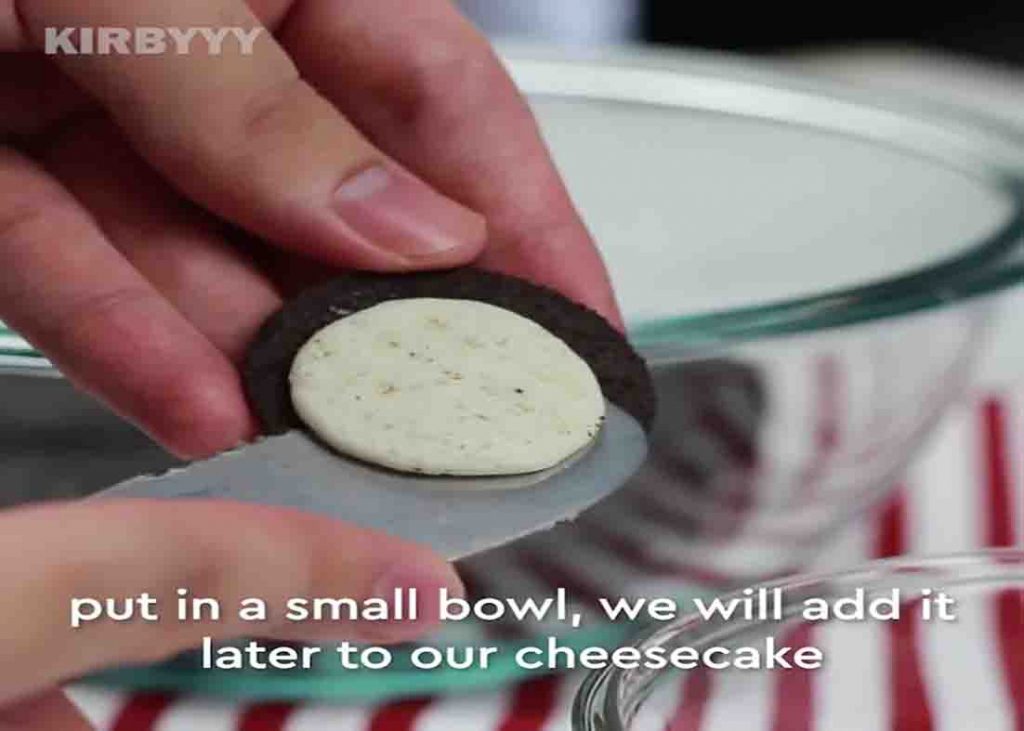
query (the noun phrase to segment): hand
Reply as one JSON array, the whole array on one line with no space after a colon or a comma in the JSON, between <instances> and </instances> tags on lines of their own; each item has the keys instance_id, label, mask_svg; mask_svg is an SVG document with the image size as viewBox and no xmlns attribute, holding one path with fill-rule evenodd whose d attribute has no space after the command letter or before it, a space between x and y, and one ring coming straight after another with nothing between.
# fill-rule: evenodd
<instances>
[{"instance_id":1,"label":"hand","mask_svg":"<svg viewBox=\"0 0 1024 731\"><path fill-rule=\"evenodd\" d=\"M165 659L198 644L205 635L222 640L250 636L312 641L346 638L377 644L412 639L434 624L438 616L437 597L442 586L453 596L461 596L461 585L450 567L424 549L373 532L310 514L252 505L198 501L131 501L111 501L28 508L0 513L0 589L0 731L78 731L91 728L56 686L61 680L116 663L141 663ZM417 588L421 613L419 622L314 623L291 624L280 620L256 623L237 620L238 602L245 597L261 597L271 612L291 597L391 598L395 588ZM69 615L70 599L138 596L145 591L157 599L160 622L96 620L71 630ZM221 622L176 622L177 588L187 588L191 595L218 598L222 606Z\"/></svg>"},{"instance_id":2,"label":"hand","mask_svg":"<svg viewBox=\"0 0 1024 731\"><path fill-rule=\"evenodd\" d=\"M549 159L530 113L487 44L446 0L251 0L0 0L0 51L0 71L0 174L0 316L42 350L69 376L180 456L201 458L253 437L256 427L243 395L236 366L251 335L294 283L342 267L395 271L460 265L472 261L556 287L618 321L604 268ZM230 43L218 57L200 49L188 55L43 55L38 52L48 27L258 27L265 26L249 56Z\"/></svg>"},{"instance_id":3,"label":"hand","mask_svg":"<svg viewBox=\"0 0 1024 731\"><path fill-rule=\"evenodd\" d=\"M293 286L341 267L394 271L455 266L471 261L545 282L616 319L616 311L603 267L548 158L530 114L484 40L443 0L253 0L0 0L0 154L0 315L50 357L67 374L183 458L210 455L251 437L256 429L235 368L253 332ZM148 591L166 605L179 585L230 602L242 594L276 600L288 595L385 595L388 584L418 585L428 597L441 585L459 587L451 568L421 548L316 516L239 504L127 501L39 507L0 513L0 637L0 729L78 729L86 723L54 688L63 679L110 663L152 661L193 645L204 635L264 634L307 639L337 628L99 622L71 631L66 610L73 596L126 596ZM255 27L266 26L249 57L229 45L221 56L44 56L38 52L47 27ZM348 627L350 637L404 639L426 627Z\"/></svg>"}]
</instances>

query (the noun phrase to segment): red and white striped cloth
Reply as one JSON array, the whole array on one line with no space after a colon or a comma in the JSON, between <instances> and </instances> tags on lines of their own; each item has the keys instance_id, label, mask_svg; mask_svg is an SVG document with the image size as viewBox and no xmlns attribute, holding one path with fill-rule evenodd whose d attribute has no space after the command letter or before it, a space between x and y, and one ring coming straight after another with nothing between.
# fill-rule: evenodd
<instances>
[{"instance_id":1,"label":"red and white striped cloth","mask_svg":"<svg viewBox=\"0 0 1024 731\"><path fill-rule=\"evenodd\" d=\"M788 672L747 674L741 696L724 692L722 678L709 674L692 674L674 701L686 710L673 721L672 731L766 730L797 731L874 728L898 731L1024 731L1024 595L1005 591L991 611L961 617L962 646L932 646L922 625L906 622L875 626L881 641L846 643L842 651L862 653L854 678L851 663L834 663L815 673ZM814 569L841 569L876 557L949 553L984 547L1024 545L1024 387L979 397L953 409L893 497L866 518L849 527L815 563ZM423 699L363 707L311 704L235 704L198 697L132 696L78 686L69 690L99 729L117 731L433 731L567 731L569 707L580 675L531 680L498 692ZM844 643L842 624L824 638L814 638L817 644Z\"/></svg>"}]
</instances>

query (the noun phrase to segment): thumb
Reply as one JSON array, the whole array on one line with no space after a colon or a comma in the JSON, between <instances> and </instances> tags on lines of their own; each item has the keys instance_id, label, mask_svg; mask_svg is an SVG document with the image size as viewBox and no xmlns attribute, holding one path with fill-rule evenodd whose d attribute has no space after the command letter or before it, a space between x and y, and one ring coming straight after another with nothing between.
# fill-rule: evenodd
<instances>
[{"instance_id":1,"label":"thumb","mask_svg":"<svg viewBox=\"0 0 1024 731\"><path fill-rule=\"evenodd\" d=\"M0 555L22 557L0 563L0 626L3 630L0 652L0 705L29 697L68 678L114 664L135 664L164 659L201 644L204 637L223 640L247 636L307 639L347 637L378 642L399 641L420 635L439 619L438 596L443 587L456 596L463 590L452 567L426 549L366 529L298 511L227 502L191 500L96 500L79 503L25 508L0 513ZM416 621L382 620L288 622L283 613L290 598L392 599L396 589L414 589L422 599ZM181 593L216 600L221 617L179 620ZM266 621L240 616L241 601L253 597L266 602ZM152 601L149 616L142 616L133 600L146 594ZM102 610L113 599L119 620ZM126 602L132 605L132 615L125 615Z\"/></svg>"},{"instance_id":2,"label":"thumb","mask_svg":"<svg viewBox=\"0 0 1024 731\"><path fill-rule=\"evenodd\" d=\"M94 731L94 728L70 700L60 690L49 690L40 695L19 701L9 706L0 708L0 731Z\"/></svg>"}]
</instances>

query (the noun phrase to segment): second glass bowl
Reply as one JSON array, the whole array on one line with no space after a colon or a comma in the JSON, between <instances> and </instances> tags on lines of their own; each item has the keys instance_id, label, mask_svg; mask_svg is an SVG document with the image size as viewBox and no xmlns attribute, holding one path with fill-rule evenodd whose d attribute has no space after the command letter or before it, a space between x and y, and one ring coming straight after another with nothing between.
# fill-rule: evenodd
<instances>
[{"instance_id":1,"label":"second glass bowl","mask_svg":"<svg viewBox=\"0 0 1024 731\"><path fill-rule=\"evenodd\" d=\"M1018 728L1024 708L1024 550L1002 549L943 558L885 560L854 571L825 576L794 578L764 587L783 591L782 620L738 619L703 621L692 616L654 630L630 646L642 651L688 647L700 651L712 647L761 647L769 637L780 647L816 646L825 657L818 669L648 671L611 669L592 674L577 694L573 715L573 731L680 731L727 727L745 718L745 727L797 731L812 728L872 731L883 728L899 731L933 728L938 718L944 728L971 728L983 731ZM807 621L802 618L803 601L810 598L832 600L856 597L860 591L867 602L903 598L898 619L851 621ZM937 608L926 622L920 602L926 591L936 597L940 591L955 601L953 622L940 619Z\"/></svg>"}]
</instances>

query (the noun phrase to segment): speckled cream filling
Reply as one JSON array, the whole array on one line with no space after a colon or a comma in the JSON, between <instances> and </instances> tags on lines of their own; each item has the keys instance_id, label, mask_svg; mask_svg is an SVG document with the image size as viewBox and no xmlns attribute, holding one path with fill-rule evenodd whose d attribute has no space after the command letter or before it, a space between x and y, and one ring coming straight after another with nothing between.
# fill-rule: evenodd
<instances>
[{"instance_id":1,"label":"speckled cream filling","mask_svg":"<svg viewBox=\"0 0 1024 731\"><path fill-rule=\"evenodd\" d=\"M527 473L552 467L586 445L597 434L604 417L604 401L598 381L585 361L559 339L533 321L502 308L471 300L417 298L387 301L339 320L318 331L298 352L290 372L291 396L298 415L320 438L344 454L401 471L426 474L487 475Z\"/></svg>"}]
</instances>

